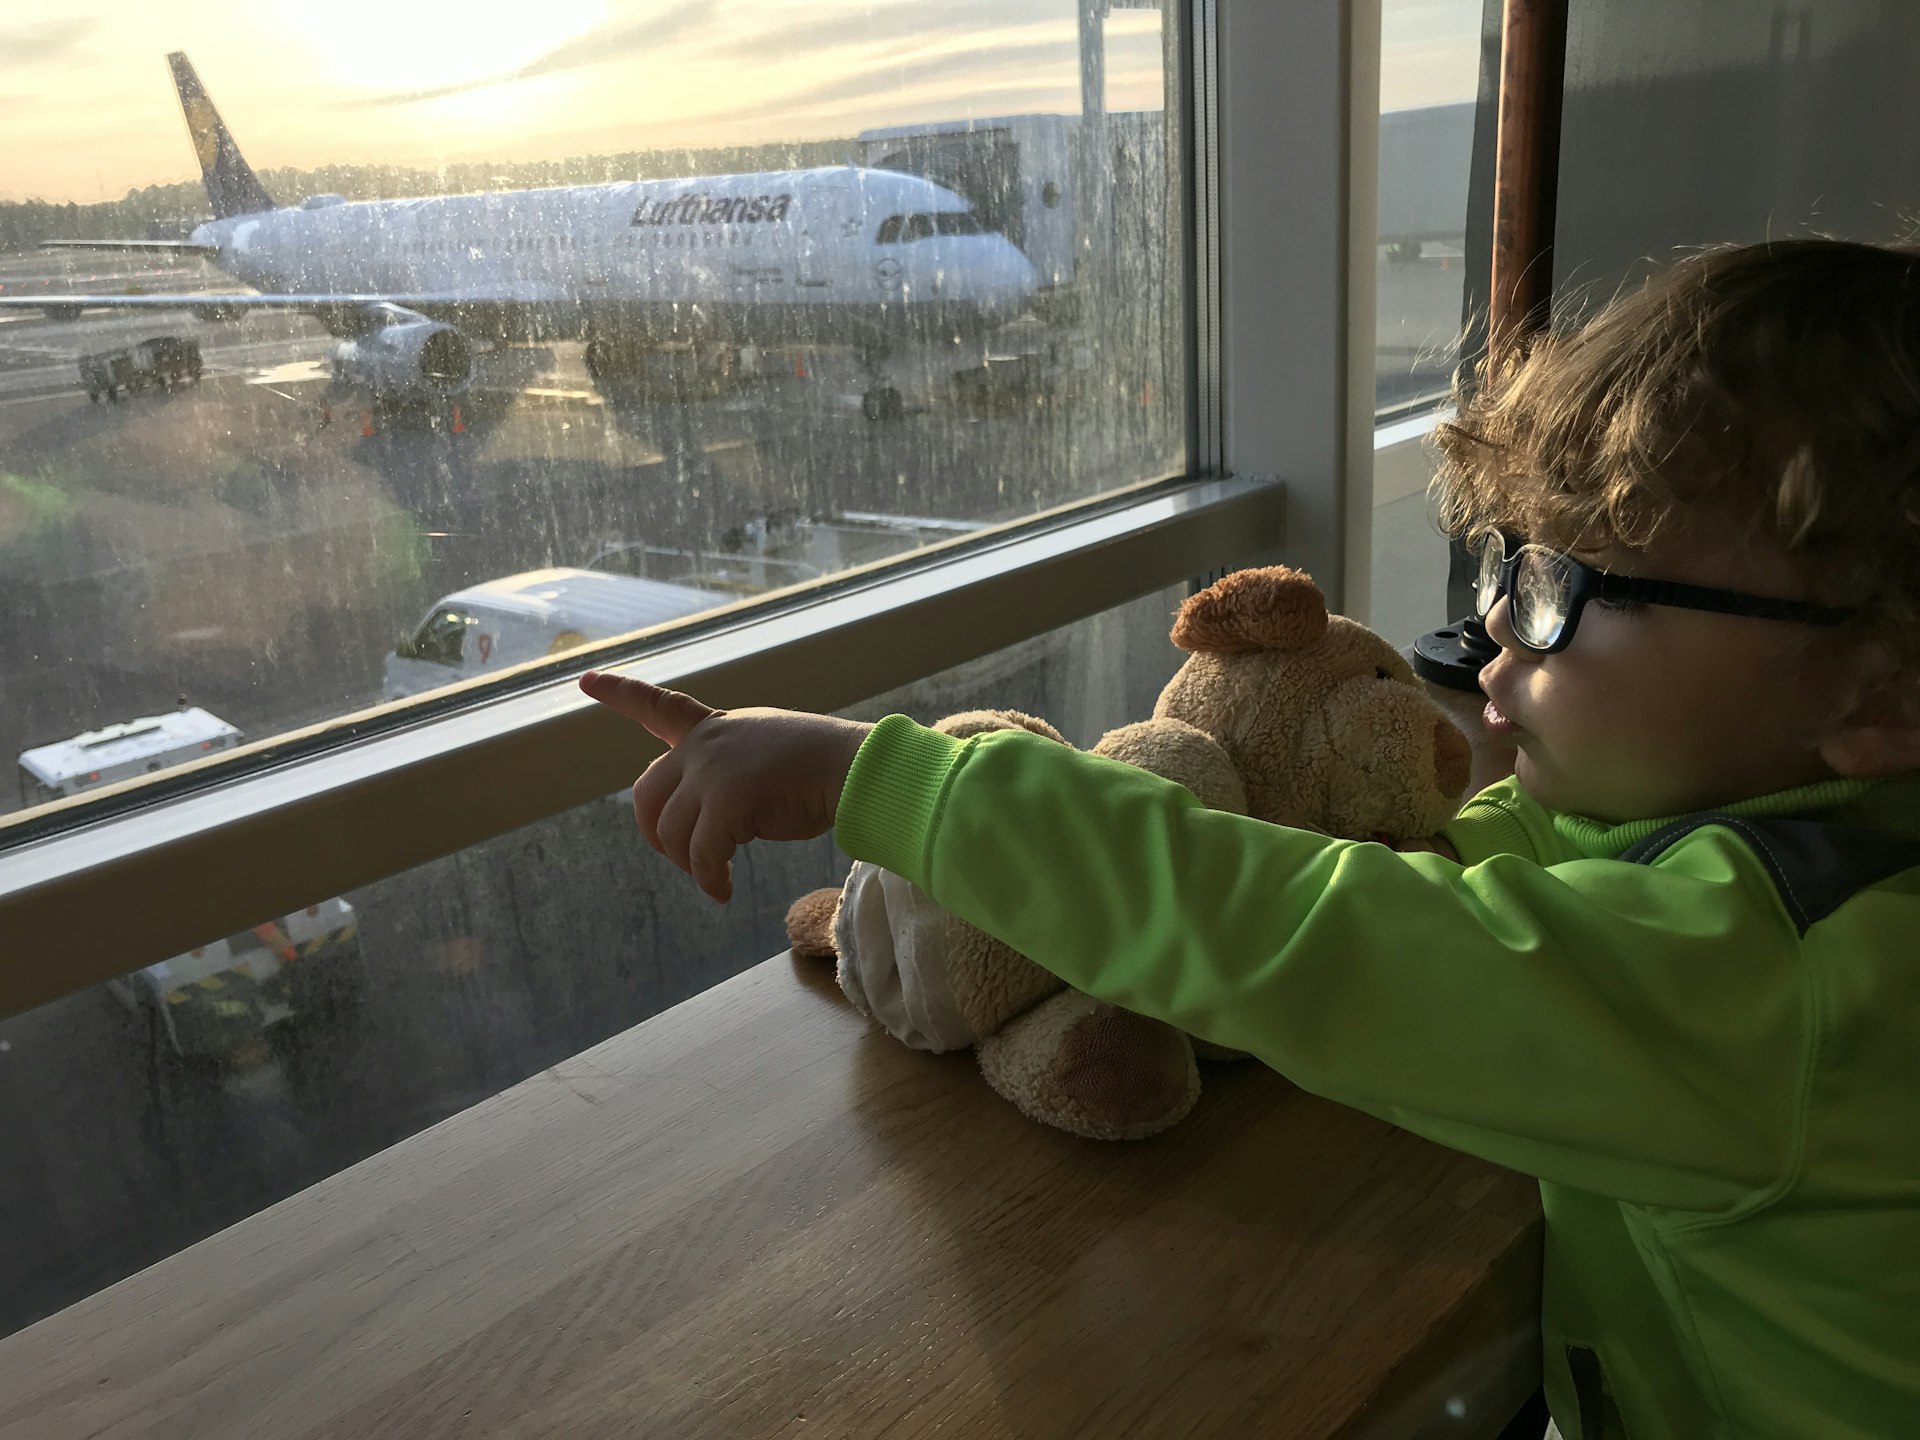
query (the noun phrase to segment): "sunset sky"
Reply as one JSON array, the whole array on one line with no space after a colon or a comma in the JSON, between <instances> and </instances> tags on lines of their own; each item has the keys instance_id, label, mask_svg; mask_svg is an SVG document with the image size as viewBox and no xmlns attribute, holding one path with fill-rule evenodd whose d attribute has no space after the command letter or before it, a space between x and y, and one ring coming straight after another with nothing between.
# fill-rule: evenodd
<instances>
[{"instance_id":1,"label":"sunset sky","mask_svg":"<svg viewBox=\"0 0 1920 1440\"><path fill-rule=\"evenodd\" d=\"M589 153L843 136L871 126L1026 112L1079 112L1078 37L1075 0L366 0L170 0L147 6L119 0L67 0L55 18L0 18L0 197L87 201L121 196L130 186L198 177L163 56L183 48L255 168L343 162L419 165L480 159L531 160ZM1384 110L1473 98L1481 0L1385 0ZM1116 10L1107 25L1110 109L1157 108L1160 98L1160 16L1153 10Z\"/></svg>"}]
</instances>

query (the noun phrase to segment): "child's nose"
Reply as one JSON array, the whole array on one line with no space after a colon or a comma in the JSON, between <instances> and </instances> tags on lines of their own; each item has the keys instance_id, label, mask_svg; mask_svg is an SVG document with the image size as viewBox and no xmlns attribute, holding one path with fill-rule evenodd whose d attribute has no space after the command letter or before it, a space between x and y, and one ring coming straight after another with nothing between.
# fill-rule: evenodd
<instances>
[{"instance_id":1,"label":"child's nose","mask_svg":"<svg viewBox=\"0 0 1920 1440\"><path fill-rule=\"evenodd\" d=\"M1511 626L1510 619L1510 600L1507 595L1501 595L1486 616L1483 623L1489 635L1503 651L1518 657L1538 660L1540 655L1520 643Z\"/></svg>"}]
</instances>

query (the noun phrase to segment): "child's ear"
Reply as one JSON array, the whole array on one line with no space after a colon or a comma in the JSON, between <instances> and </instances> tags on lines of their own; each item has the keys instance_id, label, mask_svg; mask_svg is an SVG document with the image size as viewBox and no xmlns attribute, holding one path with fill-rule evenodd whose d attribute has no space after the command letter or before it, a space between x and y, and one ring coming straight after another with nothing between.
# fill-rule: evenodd
<instances>
[{"instance_id":1,"label":"child's ear","mask_svg":"<svg viewBox=\"0 0 1920 1440\"><path fill-rule=\"evenodd\" d=\"M1920 770L1920 725L1847 725L1829 735L1820 746L1821 758L1839 775L1846 778L1877 778Z\"/></svg>"},{"instance_id":2,"label":"child's ear","mask_svg":"<svg viewBox=\"0 0 1920 1440\"><path fill-rule=\"evenodd\" d=\"M1895 691L1883 691L1854 710L1822 740L1819 749L1822 760L1839 775L1846 778L1876 778L1920 770L1920 684L1909 683Z\"/></svg>"}]
</instances>

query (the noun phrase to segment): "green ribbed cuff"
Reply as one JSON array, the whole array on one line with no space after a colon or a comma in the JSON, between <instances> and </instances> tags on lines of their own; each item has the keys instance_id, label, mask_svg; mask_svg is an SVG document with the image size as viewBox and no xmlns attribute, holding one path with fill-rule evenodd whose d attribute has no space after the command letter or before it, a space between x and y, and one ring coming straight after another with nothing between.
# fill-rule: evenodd
<instances>
[{"instance_id":1,"label":"green ribbed cuff","mask_svg":"<svg viewBox=\"0 0 1920 1440\"><path fill-rule=\"evenodd\" d=\"M1471 866L1497 855L1514 854L1538 861L1538 849L1521 817L1497 802L1476 799L1469 802L1459 815L1441 830L1441 836L1452 846L1462 865Z\"/></svg>"},{"instance_id":2,"label":"green ribbed cuff","mask_svg":"<svg viewBox=\"0 0 1920 1440\"><path fill-rule=\"evenodd\" d=\"M901 715L889 715L875 726L856 753L838 804L834 835L837 846L851 858L873 862L926 888L925 863L929 840L949 777L966 743L926 728Z\"/></svg>"}]
</instances>

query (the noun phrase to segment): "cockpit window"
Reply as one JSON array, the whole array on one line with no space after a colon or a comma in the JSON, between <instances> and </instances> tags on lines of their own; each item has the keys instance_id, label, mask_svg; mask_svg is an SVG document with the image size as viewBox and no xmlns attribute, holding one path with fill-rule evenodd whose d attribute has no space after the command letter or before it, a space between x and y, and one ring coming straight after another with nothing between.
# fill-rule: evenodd
<instances>
[{"instance_id":1,"label":"cockpit window","mask_svg":"<svg viewBox=\"0 0 1920 1440\"><path fill-rule=\"evenodd\" d=\"M936 237L973 236L987 233L976 215L969 211L955 211L889 216L881 223L875 241L880 244L907 243Z\"/></svg>"},{"instance_id":2,"label":"cockpit window","mask_svg":"<svg viewBox=\"0 0 1920 1440\"><path fill-rule=\"evenodd\" d=\"M467 628L478 622L472 617L458 610L442 609L430 616L415 637L400 648L398 653L403 657L456 667L461 662Z\"/></svg>"}]
</instances>

